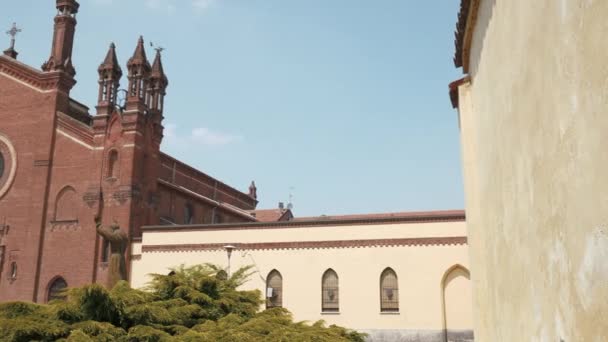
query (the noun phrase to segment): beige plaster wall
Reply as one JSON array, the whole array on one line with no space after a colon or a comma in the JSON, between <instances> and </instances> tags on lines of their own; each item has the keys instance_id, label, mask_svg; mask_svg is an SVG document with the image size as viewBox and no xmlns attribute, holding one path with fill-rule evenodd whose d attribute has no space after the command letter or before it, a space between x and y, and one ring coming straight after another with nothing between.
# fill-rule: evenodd
<instances>
[{"instance_id":1,"label":"beige plaster wall","mask_svg":"<svg viewBox=\"0 0 608 342\"><path fill-rule=\"evenodd\" d=\"M329 324L337 324L360 330L406 330L414 332L443 332L443 283L449 270L458 264L468 269L468 256L467 245L451 245L335 248L255 250L235 250L231 258L231 270L247 265L254 265L256 273L242 288L265 290L265 278L271 270L276 269L283 275L283 305L293 312L296 320L324 320ZM142 245L221 243L310 241L334 240L400 238L406 237L461 236L466 235L464 222L443 223L367 225L363 226L272 229L257 229L226 231L155 232L144 232ZM148 273L168 273L169 268L182 264L189 265L204 263L227 265L227 255L224 250L208 251L143 252L140 260L134 260L132 266L132 286L141 287L149 280ZM379 283L381 271L390 266L398 275L400 311L397 315L380 312ZM321 277L328 268L335 270L339 276L340 292L340 314L325 314L321 312ZM465 291L460 295L451 296L452 311L455 307L466 316L471 317L471 295ZM467 321L460 321L458 327L462 330L472 330L471 318ZM466 290L466 284L458 283L458 290ZM141 251L141 245L135 245L133 251Z\"/></svg>"},{"instance_id":2,"label":"beige plaster wall","mask_svg":"<svg viewBox=\"0 0 608 342\"><path fill-rule=\"evenodd\" d=\"M460 87L460 115L468 229L471 254L476 339L484 341L608 341L608 202L606 198L608 166L608 53L606 38L608 34L608 1L602 0L481 0L471 51L471 84Z\"/></svg>"}]
</instances>

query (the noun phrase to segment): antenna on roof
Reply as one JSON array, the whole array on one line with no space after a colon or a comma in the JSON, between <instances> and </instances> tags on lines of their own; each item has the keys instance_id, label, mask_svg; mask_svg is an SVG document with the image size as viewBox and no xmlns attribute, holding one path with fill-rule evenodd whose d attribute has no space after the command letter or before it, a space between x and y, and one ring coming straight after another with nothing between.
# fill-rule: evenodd
<instances>
[{"instance_id":1,"label":"antenna on roof","mask_svg":"<svg viewBox=\"0 0 608 342\"><path fill-rule=\"evenodd\" d=\"M289 201L287 205L287 209L289 210L293 209L293 202L292 204L293 196L293 190L295 189L292 185L290 188L289 199Z\"/></svg>"}]
</instances>

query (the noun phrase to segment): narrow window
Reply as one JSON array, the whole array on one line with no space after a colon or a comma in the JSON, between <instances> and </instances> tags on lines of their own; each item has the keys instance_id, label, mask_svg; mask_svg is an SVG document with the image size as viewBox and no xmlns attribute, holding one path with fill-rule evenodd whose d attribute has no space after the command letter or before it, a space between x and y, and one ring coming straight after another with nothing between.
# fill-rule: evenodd
<instances>
[{"instance_id":1,"label":"narrow window","mask_svg":"<svg viewBox=\"0 0 608 342\"><path fill-rule=\"evenodd\" d=\"M339 312L339 282L337 273L331 269L329 269L322 275L322 312Z\"/></svg>"},{"instance_id":2,"label":"narrow window","mask_svg":"<svg viewBox=\"0 0 608 342\"><path fill-rule=\"evenodd\" d=\"M118 152L115 150L113 150L109 153L108 162L107 177L110 178L118 178Z\"/></svg>"},{"instance_id":3,"label":"narrow window","mask_svg":"<svg viewBox=\"0 0 608 342\"><path fill-rule=\"evenodd\" d=\"M17 266L16 262L12 262L11 265L10 279L13 280L15 280L17 277Z\"/></svg>"},{"instance_id":4,"label":"narrow window","mask_svg":"<svg viewBox=\"0 0 608 342\"><path fill-rule=\"evenodd\" d=\"M381 312L398 312L399 310L398 282L397 275L391 268L387 268L382 272L380 280Z\"/></svg>"},{"instance_id":5,"label":"narrow window","mask_svg":"<svg viewBox=\"0 0 608 342\"><path fill-rule=\"evenodd\" d=\"M192 205L193 204L188 203L185 205L184 212L184 224L192 224L194 220L194 209Z\"/></svg>"},{"instance_id":6,"label":"narrow window","mask_svg":"<svg viewBox=\"0 0 608 342\"><path fill-rule=\"evenodd\" d=\"M268 309L276 307L282 307L282 297L283 293L282 288L282 277L280 273L276 270L272 270L269 274L267 278L266 291L266 308Z\"/></svg>"},{"instance_id":7,"label":"narrow window","mask_svg":"<svg viewBox=\"0 0 608 342\"><path fill-rule=\"evenodd\" d=\"M57 300L65 300L66 298L65 289L67 289L67 283L62 277L58 277L60 278L57 278L50 284L48 292L48 301Z\"/></svg>"}]
</instances>

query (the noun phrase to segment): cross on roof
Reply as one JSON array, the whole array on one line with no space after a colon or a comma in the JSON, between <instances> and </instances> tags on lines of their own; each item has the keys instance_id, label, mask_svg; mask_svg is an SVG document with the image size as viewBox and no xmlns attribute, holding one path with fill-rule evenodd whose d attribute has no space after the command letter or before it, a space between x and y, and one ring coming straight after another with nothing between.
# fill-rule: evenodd
<instances>
[{"instance_id":1,"label":"cross on roof","mask_svg":"<svg viewBox=\"0 0 608 342\"><path fill-rule=\"evenodd\" d=\"M13 49L15 44L15 37L16 37L18 33L22 32L22 30L17 27L16 23L13 23L13 25L11 29L7 31L6 30L6 34L11 36L11 44L10 49Z\"/></svg>"}]
</instances>

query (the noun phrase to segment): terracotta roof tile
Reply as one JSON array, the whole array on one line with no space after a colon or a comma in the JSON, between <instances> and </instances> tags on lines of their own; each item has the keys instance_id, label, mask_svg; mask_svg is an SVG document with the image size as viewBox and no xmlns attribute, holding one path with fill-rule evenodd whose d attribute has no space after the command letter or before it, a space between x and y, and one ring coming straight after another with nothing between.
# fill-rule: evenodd
<instances>
[{"instance_id":1,"label":"terracotta roof tile","mask_svg":"<svg viewBox=\"0 0 608 342\"><path fill-rule=\"evenodd\" d=\"M249 213L253 215L258 221L263 222L272 222L290 220L293 216L290 210L286 209L280 209L264 209L249 211Z\"/></svg>"}]
</instances>

